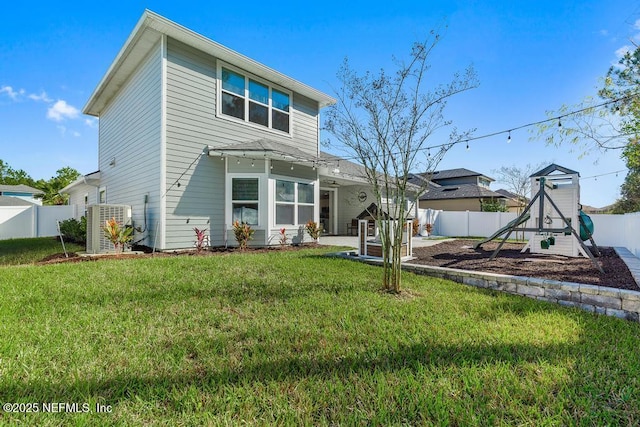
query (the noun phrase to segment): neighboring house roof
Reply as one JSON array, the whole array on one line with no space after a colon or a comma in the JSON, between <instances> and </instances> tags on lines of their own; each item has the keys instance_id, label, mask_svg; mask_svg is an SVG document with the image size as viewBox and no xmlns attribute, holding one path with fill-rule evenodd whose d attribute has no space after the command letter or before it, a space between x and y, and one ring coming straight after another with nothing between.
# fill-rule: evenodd
<instances>
[{"instance_id":1,"label":"neighboring house roof","mask_svg":"<svg viewBox=\"0 0 640 427\"><path fill-rule=\"evenodd\" d=\"M523 199L527 202L528 198L517 195L517 194L505 189L497 189L499 190L495 190L495 192L500 194L507 198L514 199L514 200Z\"/></svg>"},{"instance_id":2,"label":"neighboring house roof","mask_svg":"<svg viewBox=\"0 0 640 427\"><path fill-rule=\"evenodd\" d=\"M436 181L446 179L466 177L479 176L484 176L492 181L494 180L480 173L472 171L468 169L464 168L456 168L452 169L437 171L432 172L431 180ZM422 174L427 176L430 174Z\"/></svg>"},{"instance_id":3,"label":"neighboring house roof","mask_svg":"<svg viewBox=\"0 0 640 427\"><path fill-rule=\"evenodd\" d=\"M60 193L65 193L77 186L83 184L95 186L98 186L100 182L100 171L96 171L82 176L62 189L61 188Z\"/></svg>"},{"instance_id":4,"label":"neighboring house roof","mask_svg":"<svg viewBox=\"0 0 640 427\"><path fill-rule=\"evenodd\" d=\"M555 172L560 172L566 174L577 174L579 177L579 172L575 171L559 165L553 163L548 166L530 175L530 177L538 177L547 176Z\"/></svg>"},{"instance_id":5,"label":"neighboring house roof","mask_svg":"<svg viewBox=\"0 0 640 427\"><path fill-rule=\"evenodd\" d=\"M9 192L27 193L36 194L44 194L44 192L35 188L23 184L13 185L0 184L0 193Z\"/></svg>"},{"instance_id":6,"label":"neighboring house roof","mask_svg":"<svg viewBox=\"0 0 640 427\"><path fill-rule=\"evenodd\" d=\"M34 204L24 199L16 197L6 196L0 196L0 206L33 206Z\"/></svg>"},{"instance_id":7,"label":"neighboring house roof","mask_svg":"<svg viewBox=\"0 0 640 427\"><path fill-rule=\"evenodd\" d=\"M125 83L140 63L165 35L209 54L221 60L237 66L250 73L254 74L318 102L320 108L336 103L335 99L313 88L209 39L199 34L146 9L141 18L84 107L83 113L99 117L107 104Z\"/></svg>"},{"instance_id":8,"label":"neighboring house roof","mask_svg":"<svg viewBox=\"0 0 640 427\"><path fill-rule=\"evenodd\" d=\"M420 201L431 200L456 199L462 199L473 198L477 199L482 198L504 198L503 195L483 187L473 184L460 184L458 185L454 185L435 187L430 188L429 190L420 197Z\"/></svg>"}]
</instances>

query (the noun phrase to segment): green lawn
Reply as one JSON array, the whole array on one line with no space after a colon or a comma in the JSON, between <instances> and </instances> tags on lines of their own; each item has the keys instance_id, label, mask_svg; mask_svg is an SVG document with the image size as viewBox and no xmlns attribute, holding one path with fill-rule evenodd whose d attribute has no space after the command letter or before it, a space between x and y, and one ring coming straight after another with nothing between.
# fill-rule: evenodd
<instances>
[{"instance_id":1,"label":"green lawn","mask_svg":"<svg viewBox=\"0 0 640 427\"><path fill-rule=\"evenodd\" d=\"M185 425L213 424L358 425L637 425L640 421L640 324L420 276L404 274L405 296L378 293L380 269L346 260L321 257L329 248L259 254L234 254L205 257L191 256L117 260L38 266L0 267L0 401L5 402L38 402L89 403L89 413L59 414L11 414L0 411L0 424ZM111 405L112 413L95 413L95 404Z\"/></svg>"},{"instance_id":2,"label":"green lawn","mask_svg":"<svg viewBox=\"0 0 640 427\"><path fill-rule=\"evenodd\" d=\"M18 239L0 240L0 266L8 265L27 264L38 262L50 255L59 253L63 253L62 243L53 237L44 237L42 238L32 238ZM72 243L65 243L67 252L73 252L84 251L86 247Z\"/></svg>"}]
</instances>

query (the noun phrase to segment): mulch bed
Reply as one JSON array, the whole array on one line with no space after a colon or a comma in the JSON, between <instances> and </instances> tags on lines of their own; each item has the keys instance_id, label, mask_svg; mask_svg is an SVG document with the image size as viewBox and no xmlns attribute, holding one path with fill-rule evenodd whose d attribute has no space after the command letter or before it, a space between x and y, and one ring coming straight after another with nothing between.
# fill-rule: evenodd
<instances>
[{"instance_id":1,"label":"mulch bed","mask_svg":"<svg viewBox=\"0 0 640 427\"><path fill-rule=\"evenodd\" d=\"M238 247L214 247L204 250L199 253L194 249L188 250L158 252L152 253L150 248L136 248L137 253L125 252L118 255L112 254L98 254L90 256L81 256L74 252L69 252L67 258L64 253L59 253L48 256L39 261L38 264L49 264L75 262L86 262L102 260L133 259L160 257L191 256L212 256L229 254L234 253L243 253ZM270 253L280 251L298 250L304 248L318 247L316 243L308 243L300 245L292 245L248 248L243 252L248 253Z\"/></svg>"},{"instance_id":2,"label":"mulch bed","mask_svg":"<svg viewBox=\"0 0 640 427\"><path fill-rule=\"evenodd\" d=\"M498 242L490 242L483 244L481 248L474 250L473 245L478 241L468 240L445 241L429 247L413 248L415 258L411 263L475 271L489 272L510 275L532 277L587 284L640 291L640 287L635 282L625 263L620 259L612 248L600 247L602 256L596 259L605 270L605 274L600 273L593 265L590 259L582 257L577 258L553 255L543 255L520 252L524 245L519 243L505 243L495 260L489 261L489 257L498 246Z\"/></svg>"}]
</instances>

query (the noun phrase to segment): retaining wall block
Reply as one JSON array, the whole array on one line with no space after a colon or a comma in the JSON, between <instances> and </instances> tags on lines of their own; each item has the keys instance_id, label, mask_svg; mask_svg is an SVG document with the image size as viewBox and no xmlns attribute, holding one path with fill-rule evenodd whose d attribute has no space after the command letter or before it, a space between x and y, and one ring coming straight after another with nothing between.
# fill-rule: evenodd
<instances>
[{"instance_id":1,"label":"retaining wall block","mask_svg":"<svg viewBox=\"0 0 640 427\"><path fill-rule=\"evenodd\" d=\"M581 303L577 306L580 308L586 311L593 312L595 312L595 306L593 305L582 303Z\"/></svg>"},{"instance_id":2,"label":"retaining wall block","mask_svg":"<svg viewBox=\"0 0 640 427\"><path fill-rule=\"evenodd\" d=\"M560 300L558 300L558 304L562 306L569 307L579 307L580 304L574 301Z\"/></svg>"},{"instance_id":3,"label":"retaining wall block","mask_svg":"<svg viewBox=\"0 0 640 427\"><path fill-rule=\"evenodd\" d=\"M462 279L462 283L473 286L478 287L483 287L481 288L487 287L486 281L482 278L472 277L468 276L464 276Z\"/></svg>"},{"instance_id":4,"label":"retaining wall block","mask_svg":"<svg viewBox=\"0 0 640 427\"><path fill-rule=\"evenodd\" d=\"M640 312L640 301L636 300L622 299L622 303L621 308L624 310L632 312Z\"/></svg>"},{"instance_id":5,"label":"retaining wall block","mask_svg":"<svg viewBox=\"0 0 640 427\"><path fill-rule=\"evenodd\" d=\"M616 288L610 288L602 286L600 286L598 290L598 295L607 296L609 297L620 298L620 290Z\"/></svg>"},{"instance_id":6,"label":"retaining wall block","mask_svg":"<svg viewBox=\"0 0 640 427\"><path fill-rule=\"evenodd\" d=\"M504 282L506 283L498 283L495 289L501 291L511 293L517 293L517 285L514 283Z\"/></svg>"},{"instance_id":7,"label":"retaining wall block","mask_svg":"<svg viewBox=\"0 0 640 427\"><path fill-rule=\"evenodd\" d=\"M551 288L547 288L545 291L545 296L549 298L552 298L560 300L570 300L571 296L571 292L567 290L557 289Z\"/></svg>"},{"instance_id":8,"label":"retaining wall block","mask_svg":"<svg viewBox=\"0 0 640 427\"><path fill-rule=\"evenodd\" d=\"M606 314L610 316L614 316L619 318L626 319L628 314L626 311L618 309L606 308Z\"/></svg>"},{"instance_id":9,"label":"retaining wall block","mask_svg":"<svg viewBox=\"0 0 640 427\"><path fill-rule=\"evenodd\" d=\"M545 291L544 288L543 288L536 286L532 286L519 284L517 287L517 292L524 295L529 296L544 296Z\"/></svg>"},{"instance_id":10,"label":"retaining wall block","mask_svg":"<svg viewBox=\"0 0 640 427\"><path fill-rule=\"evenodd\" d=\"M606 296L600 295L592 295L583 293L581 301L582 303L597 306L608 308L617 309L621 309L622 306L620 298Z\"/></svg>"},{"instance_id":11,"label":"retaining wall block","mask_svg":"<svg viewBox=\"0 0 640 427\"><path fill-rule=\"evenodd\" d=\"M631 290L621 289L619 291L621 298L622 298L629 301L640 301L640 292Z\"/></svg>"}]
</instances>

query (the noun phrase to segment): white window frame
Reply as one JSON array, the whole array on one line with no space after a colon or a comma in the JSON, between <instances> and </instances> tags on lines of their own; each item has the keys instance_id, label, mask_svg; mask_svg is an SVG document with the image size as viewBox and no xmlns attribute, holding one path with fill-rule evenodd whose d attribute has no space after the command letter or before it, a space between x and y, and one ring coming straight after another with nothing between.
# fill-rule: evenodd
<instances>
[{"instance_id":1,"label":"white window frame","mask_svg":"<svg viewBox=\"0 0 640 427\"><path fill-rule=\"evenodd\" d=\"M282 135L292 136L293 118L293 92L231 65L222 61L217 61L217 90L216 117L223 119L245 124L254 128L264 130ZM245 86L244 95L232 94L244 98L244 119L222 113L222 67L244 76ZM259 105L268 107L268 125L264 126L249 120L249 105L251 101ZM262 103L251 99L249 95L249 80L253 80L268 87L268 105ZM274 110L289 115L289 130L286 132L272 127L272 118ZM289 111L281 110L273 106L273 89L286 94L289 96Z\"/></svg>"},{"instance_id":2,"label":"white window frame","mask_svg":"<svg viewBox=\"0 0 640 427\"><path fill-rule=\"evenodd\" d=\"M98 204L106 204L108 199L107 198L107 190L106 186L103 186L99 188L98 197ZM102 195L104 192L104 202L102 199Z\"/></svg>"},{"instance_id":3,"label":"white window frame","mask_svg":"<svg viewBox=\"0 0 640 427\"><path fill-rule=\"evenodd\" d=\"M249 224L253 229L261 228L262 222L262 211L263 207L261 201L261 182L262 178L253 174L235 174L229 177L229 218L231 223L230 226L232 227L234 221L233 214L233 209L234 203L253 203L257 204L258 208L257 219L258 217L258 224ZM251 200L233 200L233 179L253 179L257 180L258 192L258 200L255 201Z\"/></svg>"},{"instance_id":4,"label":"white window frame","mask_svg":"<svg viewBox=\"0 0 640 427\"><path fill-rule=\"evenodd\" d=\"M317 182L315 181L307 180L294 177L287 177L283 176L281 177L273 177L273 213L274 217L273 219L275 227L295 227L306 224L306 222L301 223L299 219L298 206L311 206L313 209L313 220L315 221L316 214L317 194L316 188ZM293 202L278 201L276 193L277 189L277 181L285 181L294 183L294 195ZM294 207L294 224L282 224L277 222L277 205L286 205ZM313 203L302 203L298 201L298 184L312 185L313 189Z\"/></svg>"}]
</instances>

